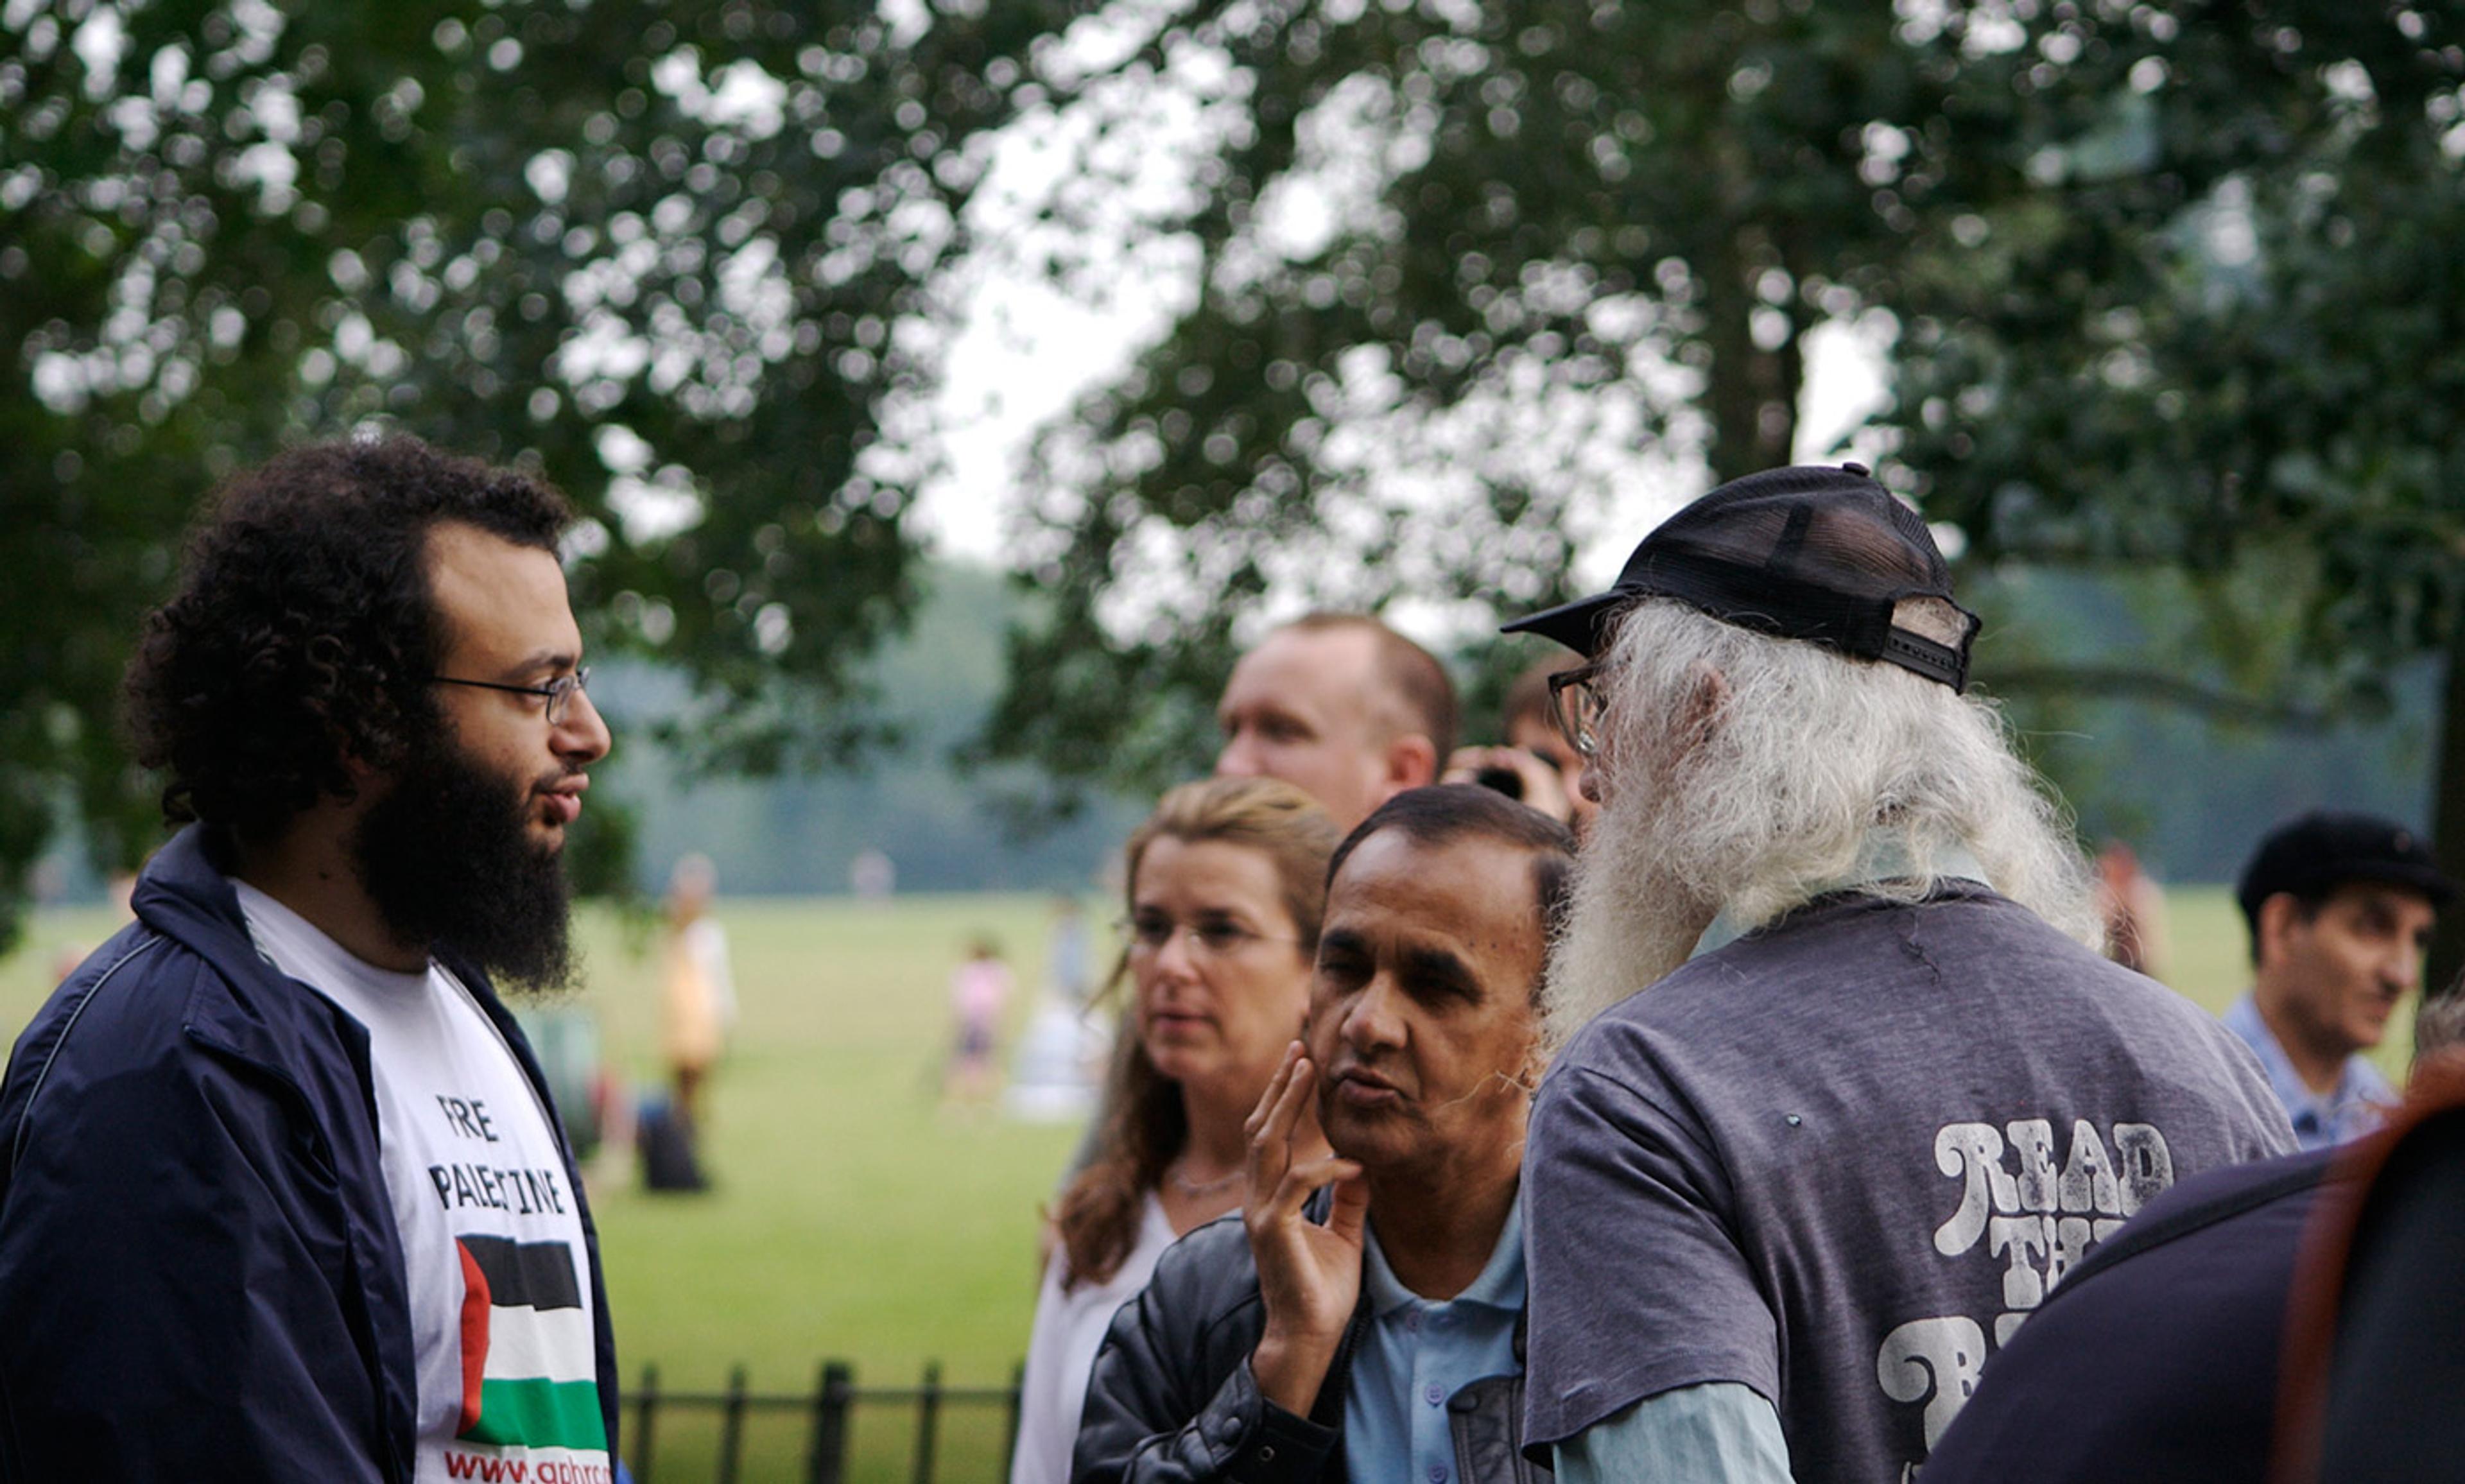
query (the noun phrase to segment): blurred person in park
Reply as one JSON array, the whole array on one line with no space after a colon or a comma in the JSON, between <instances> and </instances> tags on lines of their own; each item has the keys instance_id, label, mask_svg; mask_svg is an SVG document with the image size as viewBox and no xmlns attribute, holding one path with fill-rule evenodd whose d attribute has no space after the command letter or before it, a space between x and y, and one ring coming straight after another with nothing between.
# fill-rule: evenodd
<instances>
[{"instance_id":1,"label":"blurred person in park","mask_svg":"<svg viewBox=\"0 0 2465 1484\"><path fill-rule=\"evenodd\" d=\"M1047 1263L1026 1363L1013 1484L1067 1480L1091 1363L1114 1311L1145 1284L1158 1257L1178 1236L1239 1206L1248 1149L1243 1126L1303 1019L1320 931L1327 862L1342 834L1328 813L1299 789L1271 779L1226 779L1188 784L1168 792L1125 846L1128 948L1113 982L1131 984L1128 1026L1115 1060L1103 1120L1090 1159L1061 1192L1055 1213L1059 1247Z\"/></svg>"},{"instance_id":2,"label":"blurred person in park","mask_svg":"<svg viewBox=\"0 0 2465 1484\"><path fill-rule=\"evenodd\" d=\"M492 983L551 992L571 978L564 845L611 735L592 703L556 546L572 511L543 483L396 438L299 448L225 482L190 534L174 596L146 619L125 686L137 761L163 773L166 816L187 826L151 859L134 892L136 919L64 984L15 1043L0 1103L0 1479L432 1479L499 1473L608 1479L615 1457L617 1382L594 1229L541 1071Z\"/></svg>"},{"instance_id":3,"label":"blurred person in park","mask_svg":"<svg viewBox=\"0 0 2465 1484\"><path fill-rule=\"evenodd\" d=\"M2154 978L2164 979L2167 957L2165 892L2143 867L2135 852L2122 840L2108 840L2100 849L2095 860L2098 909L2104 927L2104 951L2111 960Z\"/></svg>"},{"instance_id":4,"label":"blurred person in park","mask_svg":"<svg viewBox=\"0 0 2465 1484\"><path fill-rule=\"evenodd\" d=\"M673 1111L687 1130L699 1131L704 1112L703 1096L708 1077L723 1052L737 1018L737 1004L725 931L711 912L718 878L715 865L706 854L687 853L672 869L666 901L667 921L660 958L661 1048L671 1079Z\"/></svg>"},{"instance_id":5,"label":"blurred person in park","mask_svg":"<svg viewBox=\"0 0 2465 1484\"><path fill-rule=\"evenodd\" d=\"M1299 787L1321 803L1342 829L1349 830L1386 799L1407 788L1431 784L1453 748L1457 726L1456 694L1443 665L1421 647L1368 615L1320 612L1277 629L1235 664L1216 710L1224 741L1214 770L1218 776L1277 778Z\"/></svg>"},{"instance_id":6,"label":"blurred person in park","mask_svg":"<svg viewBox=\"0 0 2465 1484\"><path fill-rule=\"evenodd\" d=\"M1046 954L1046 984L1051 994L1064 1005L1075 1007L1084 1004L1092 990L1091 947L1086 916L1077 896L1061 892L1054 897Z\"/></svg>"},{"instance_id":7,"label":"blurred person in park","mask_svg":"<svg viewBox=\"0 0 2465 1484\"><path fill-rule=\"evenodd\" d=\"M133 919L134 914L131 902L138 878L134 872L115 871L109 875L104 884L104 899L115 929ZM90 941L65 942L57 950L50 966L52 979L66 980L93 950L94 943Z\"/></svg>"},{"instance_id":8,"label":"blurred person in park","mask_svg":"<svg viewBox=\"0 0 2465 1484\"><path fill-rule=\"evenodd\" d=\"M2313 811L2282 824L2262 840L2239 878L2235 893L2250 933L2254 986L2224 1012L2224 1023L2254 1050L2303 1148L2333 1146L2374 1128L2395 1096L2386 1077L2362 1053L2383 1041L2387 1020L2403 997L2417 986L2435 917L2455 892L2420 836L2387 820L2358 813Z\"/></svg>"},{"instance_id":9,"label":"blurred person in park","mask_svg":"<svg viewBox=\"0 0 2465 1484\"><path fill-rule=\"evenodd\" d=\"M1566 742L1551 720L1548 676L1565 667L1555 656L1546 656L1526 667L1507 688L1501 709L1503 744L1460 747L1451 756L1442 781L1449 783L1475 783L1505 793L1570 826L1581 837L1599 807L1579 789L1583 760Z\"/></svg>"},{"instance_id":10,"label":"blurred person in park","mask_svg":"<svg viewBox=\"0 0 2465 1484\"><path fill-rule=\"evenodd\" d=\"M1096 1105L1112 1042L1109 1024L1087 1013L1091 990L1091 945L1086 916L1075 895L1056 893L1053 898L1042 987L1013 1053L1002 1102L1007 1116L1033 1121L1076 1121L1085 1119Z\"/></svg>"},{"instance_id":11,"label":"blurred person in park","mask_svg":"<svg viewBox=\"0 0 2465 1484\"><path fill-rule=\"evenodd\" d=\"M137 874L125 871L115 871L109 875L105 888L105 896L112 912L115 925L123 925L134 918L133 899L138 881Z\"/></svg>"},{"instance_id":12,"label":"blurred person in park","mask_svg":"<svg viewBox=\"0 0 2465 1484\"><path fill-rule=\"evenodd\" d=\"M1537 1476L1519 1449L1525 1292L1521 1174L1529 1090L1539 1069L1539 988L1550 928L1572 870L1573 839L1564 825L1489 789L1455 785L1407 791L1385 803L1343 843L1332 861L1307 1024L1250 1118L1243 1221L1211 1224L1165 1253L1148 1287L1116 1315L1092 1376L1073 1476L1083 1484L1209 1479L1521 1481Z\"/></svg>"},{"instance_id":13,"label":"blurred person in park","mask_svg":"<svg viewBox=\"0 0 2465 1484\"><path fill-rule=\"evenodd\" d=\"M2322 1146L2194 1175L2159 1197L2078 1265L1993 1362L1925 1467L1924 1484L2079 1484L2126 1479L2166 1480L2170 1484L2268 1484L2278 1436L2289 1319L2306 1240L2317 1241L2322 1207L2351 1207L2369 1165L2366 1150ZM2410 1096L2435 1101L2454 1085L2465 1037L2465 995L2454 986L2417 1008ZM2424 1413L2409 1412L2387 1420L2400 1433L2422 1423ZM2372 1470L2331 1476L2380 1479L2391 1475Z\"/></svg>"},{"instance_id":14,"label":"blurred person in park","mask_svg":"<svg viewBox=\"0 0 2465 1484\"><path fill-rule=\"evenodd\" d=\"M867 846L853 858L849 866L850 888L853 895L860 900L877 902L889 899L896 892L897 869L892 857L877 848Z\"/></svg>"},{"instance_id":15,"label":"blurred person in park","mask_svg":"<svg viewBox=\"0 0 2465 1484\"><path fill-rule=\"evenodd\" d=\"M998 1089L999 1075L997 1057L1002 1016L1014 987L1013 976L994 939L981 935L970 941L966 957L950 977L949 995L953 1030L951 1047L943 1075L944 1099L967 1108L988 1105Z\"/></svg>"},{"instance_id":16,"label":"blurred person in park","mask_svg":"<svg viewBox=\"0 0 2465 1484\"><path fill-rule=\"evenodd\" d=\"M1589 761L1584 783L1600 803L1550 965L1550 1032L1563 1045L1535 1105L1527 1172L1532 1312L1527 1432L1569 1484L1660 1475L1713 1481L1904 1480L1923 1461L1988 1360L2069 1268L2179 1176L2291 1148L2285 1119L2244 1048L2187 1001L2103 959L2083 859L1990 705L1963 696L1976 618L1959 606L1927 526L1857 466L1773 470L1725 484L1671 517L1637 546L1612 590L1509 624L1560 640L1586 661L1553 679L1566 740Z\"/></svg>"}]
</instances>

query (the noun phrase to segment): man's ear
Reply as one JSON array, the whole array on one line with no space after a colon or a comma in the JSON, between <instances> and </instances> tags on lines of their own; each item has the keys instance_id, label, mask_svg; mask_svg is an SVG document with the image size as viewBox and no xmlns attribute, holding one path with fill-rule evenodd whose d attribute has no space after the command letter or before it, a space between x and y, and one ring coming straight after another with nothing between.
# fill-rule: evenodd
<instances>
[{"instance_id":1,"label":"man's ear","mask_svg":"<svg viewBox=\"0 0 2465 1484\"><path fill-rule=\"evenodd\" d=\"M2292 894L2280 892L2264 898L2258 913L2256 928L2257 958L2254 967L2281 958L2289 950L2291 938L2297 928L2306 923L2308 919L2299 899Z\"/></svg>"},{"instance_id":2,"label":"man's ear","mask_svg":"<svg viewBox=\"0 0 2465 1484\"><path fill-rule=\"evenodd\" d=\"M1536 1005L1534 1011L1534 1031L1519 1074L1519 1081L1528 1094L1536 1094L1548 1068L1549 1059L1540 1029L1541 1021L1545 1010Z\"/></svg>"},{"instance_id":3,"label":"man's ear","mask_svg":"<svg viewBox=\"0 0 2465 1484\"><path fill-rule=\"evenodd\" d=\"M1717 733L1732 694L1723 674L1704 660L1696 660L1692 667L1692 682L1669 727L1670 752L1663 764L1670 779L1687 765L1690 754Z\"/></svg>"},{"instance_id":4,"label":"man's ear","mask_svg":"<svg viewBox=\"0 0 2465 1484\"><path fill-rule=\"evenodd\" d=\"M1384 752L1386 778L1393 793L1430 785L1436 781L1440 760L1432 741L1425 735L1409 733L1397 737L1388 743Z\"/></svg>"},{"instance_id":5,"label":"man's ear","mask_svg":"<svg viewBox=\"0 0 2465 1484\"><path fill-rule=\"evenodd\" d=\"M346 810L359 808L382 796L387 790L391 774L368 764L352 752L345 751L341 754L341 764L347 791L334 801Z\"/></svg>"},{"instance_id":6,"label":"man's ear","mask_svg":"<svg viewBox=\"0 0 2465 1484\"><path fill-rule=\"evenodd\" d=\"M357 792L365 794L372 785L384 776L383 770L367 762L361 754L355 740L343 726L329 719L321 718L321 723L345 778Z\"/></svg>"},{"instance_id":7,"label":"man's ear","mask_svg":"<svg viewBox=\"0 0 2465 1484\"><path fill-rule=\"evenodd\" d=\"M1697 737L1708 736L1715 728L1729 700L1730 689L1722 673L1704 660L1697 660L1694 666L1695 683L1690 695L1687 709L1688 732Z\"/></svg>"}]
</instances>

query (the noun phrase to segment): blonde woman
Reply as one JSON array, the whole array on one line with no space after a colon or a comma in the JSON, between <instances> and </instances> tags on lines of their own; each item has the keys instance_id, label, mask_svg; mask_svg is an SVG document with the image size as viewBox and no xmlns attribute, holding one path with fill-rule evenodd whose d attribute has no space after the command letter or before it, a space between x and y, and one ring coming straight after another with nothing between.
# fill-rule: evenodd
<instances>
[{"instance_id":1,"label":"blonde woman","mask_svg":"<svg viewBox=\"0 0 2465 1484\"><path fill-rule=\"evenodd\" d=\"M1055 1217L1058 1244L1046 1273L1030 1346L1012 1484L1062 1484L1067 1478L1089 1371L1114 1310L1144 1287L1161 1252L1178 1236L1240 1206L1246 1153L1243 1126L1304 1018L1323 901L1326 863L1342 834L1332 818L1298 788L1268 779L1215 779L1172 789L1127 844L1128 948L1114 981L1132 985L1130 1017L1103 1105L1115 1110L1087 1165L1063 1190Z\"/></svg>"}]
</instances>

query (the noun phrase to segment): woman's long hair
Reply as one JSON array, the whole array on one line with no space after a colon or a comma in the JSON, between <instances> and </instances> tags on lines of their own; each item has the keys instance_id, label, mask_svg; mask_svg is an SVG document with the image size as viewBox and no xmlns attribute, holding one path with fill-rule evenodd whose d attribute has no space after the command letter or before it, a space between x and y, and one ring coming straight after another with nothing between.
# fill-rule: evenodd
<instances>
[{"instance_id":1,"label":"woman's long hair","mask_svg":"<svg viewBox=\"0 0 2465 1484\"><path fill-rule=\"evenodd\" d=\"M1107 1281L1136 1245L1144 1199L1187 1143L1189 1128L1179 1084L1160 1074L1146 1054L1135 1022L1126 1020L1117 1043L1101 1105L1108 1113L1094 1157L1063 1191L1055 1217L1065 1264L1065 1287ZM1327 862L1343 832L1330 816L1300 789L1272 779L1212 779L1174 787L1126 843L1125 900L1134 910L1143 857L1151 843L1166 836L1186 843L1217 842L1256 850L1273 861L1303 955L1314 955L1323 911ZM1105 986L1108 997L1129 979L1125 954Z\"/></svg>"}]
</instances>

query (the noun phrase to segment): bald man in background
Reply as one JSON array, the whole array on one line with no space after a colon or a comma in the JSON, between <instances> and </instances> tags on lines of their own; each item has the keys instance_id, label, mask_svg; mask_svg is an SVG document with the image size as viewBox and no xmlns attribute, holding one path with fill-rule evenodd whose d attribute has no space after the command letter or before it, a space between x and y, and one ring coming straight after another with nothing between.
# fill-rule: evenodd
<instances>
[{"instance_id":1,"label":"bald man in background","mask_svg":"<svg viewBox=\"0 0 2465 1484\"><path fill-rule=\"evenodd\" d=\"M1273 631L1236 663L1216 711L1225 740L1213 771L1219 776L1276 777L1307 791L1348 831L1396 792L1432 784L1453 750L1459 714L1454 688L1444 667L1423 648L1366 614L1313 613Z\"/></svg>"}]
</instances>

